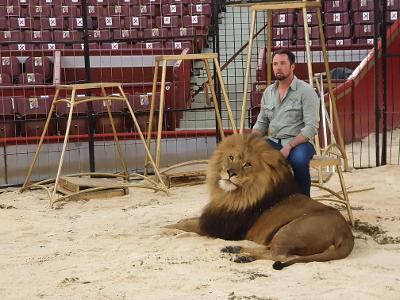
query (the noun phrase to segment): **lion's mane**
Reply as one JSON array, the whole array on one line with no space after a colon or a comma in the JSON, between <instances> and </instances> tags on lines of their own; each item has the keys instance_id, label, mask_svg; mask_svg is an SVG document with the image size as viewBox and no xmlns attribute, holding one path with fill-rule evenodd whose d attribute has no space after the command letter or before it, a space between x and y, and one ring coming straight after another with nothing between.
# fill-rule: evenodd
<instances>
[{"instance_id":1,"label":"lion's mane","mask_svg":"<svg viewBox=\"0 0 400 300\"><path fill-rule=\"evenodd\" d=\"M207 184L210 200L200 218L200 228L207 235L229 240L238 240L243 239L250 228L264 211L278 202L300 191L294 181L291 169L286 160L279 151L272 148L263 138L252 135L236 135L226 137L219 145L209 161L207 173ZM226 178L228 173L234 174L232 182Z\"/></svg>"}]
</instances>

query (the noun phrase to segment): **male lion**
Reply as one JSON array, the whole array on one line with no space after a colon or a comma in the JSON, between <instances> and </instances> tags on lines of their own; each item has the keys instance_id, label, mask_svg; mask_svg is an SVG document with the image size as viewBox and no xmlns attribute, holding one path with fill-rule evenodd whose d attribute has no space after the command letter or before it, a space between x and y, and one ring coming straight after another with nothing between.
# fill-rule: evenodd
<instances>
[{"instance_id":1,"label":"male lion","mask_svg":"<svg viewBox=\"0 0 400 300\"><path fill-rule=\"evenodd\" d=\"M350 254L354 245L354 240L351 229L345 219L338 210L314 200L300 193L286 159L261 138L250 135L233 135L224 139L217 148L211 158L208 165L207 180L210 200L199 218L186 219L167 227L228 240L248 240L261 244L261 247L225 247L220 251L238 254L235 262L248 262L258 259L269 259L275 261L273 268L278 270L295 263L302 263L314 261L325 261L344 258Z\"/></svg>"}]
</instances>

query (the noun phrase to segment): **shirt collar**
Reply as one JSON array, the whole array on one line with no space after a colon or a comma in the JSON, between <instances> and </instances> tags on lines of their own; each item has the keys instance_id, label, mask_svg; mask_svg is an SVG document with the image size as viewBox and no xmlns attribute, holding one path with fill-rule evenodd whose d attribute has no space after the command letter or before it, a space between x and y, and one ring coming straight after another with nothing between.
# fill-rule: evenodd
<instances>
[{"instance_id":1,"label":"shirt collar","mask_svg":"<svg viewBox=\"0 0 400 300\"><path fill-rule=\"evenodd\" d=\"M293 90L297 90L297 84L298 78L294 75L293 79L289 87L289 88ZM277 79L274 83L274 88L277 89L278 87L278 81Z\"/></svg>"}]
</instances>

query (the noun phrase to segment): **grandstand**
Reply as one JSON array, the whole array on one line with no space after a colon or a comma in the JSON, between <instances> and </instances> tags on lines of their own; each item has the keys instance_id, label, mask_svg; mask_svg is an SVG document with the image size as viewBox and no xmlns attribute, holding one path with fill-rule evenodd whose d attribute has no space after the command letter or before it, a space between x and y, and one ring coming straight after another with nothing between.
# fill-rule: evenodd
<instances>
[{"instance_id":1,"label":"grandstand","mask_svg":"<svg viewBox=\"0 0 400 300\"><path fill-rule=\"evenodd\" d=\"M162 54L183 54L215 51L220 53L221 65L231 59L248 39L248 8L232 5L230 1L210 0L89 0L85 2L78 0L0 0L0 139L3 146L1 167L6 170L0 180L0 184L19 184L23 175L23 162L29 161L41 132L53 98L56 84L112 81L121 83L138 118L142 131L147 129L153 76L154 56ZM174 158L164 163L178 162L182 157L181 152L191 151L186 157L206 158L216 142L207 137L216 135L214 111L208 104L209 92L203 87L204 77L201 65L185 61L178 61L167 65L166 101L164 127L165 133L171 140L165 142L166 155ZM325 35L327 39L331 69L344 67L354 70L373 48L375 32L376 8L373 0L325 0L322 7ZM74 112L71 141L78 143L70 149L70 165L87 166L86 157L79 145L87 142L90 124L88 116L95 116L94 136L99 154L98 168L110 168L111 163L102 161L101 157L106 157L112 140L110 125L105 117L105 106L100 102L90 107L83 105ZM296 52L298 61L296 73L301 79L307 79L307 70L305 65L303 15L297 10L274 11L272 18L274 48L288 47ZM258 110L261 96L266 84L266 69L265 44L260 36L257 46L258 50L254 58L249 114L249 127L253 122ZM238 117L243 86L243 57L240 53L223 71L232 105ZM113 104L111 108L116 120L117 130L126 141L125 152L130 153L141 152L131 145L136 138L135 129L123 105ZM59 106L47 134L49 151L59 151L56 146L65 132L67 106ZM315 11L310 10L308 14L308 20L315 73L323 71ZM388 0L385 12L388 27L397 21L400 11L400 0ZM45 170L55 165L49 159L44 159ZM141 169L139 159L132 168ZM38 178L45 178L48 174L44 171ZM256 26L261 28L265 23L265 19ZM14 161L18 167L11 167ZM156 99L161 95L157 90Z\"/></svg>"}]
</instances>

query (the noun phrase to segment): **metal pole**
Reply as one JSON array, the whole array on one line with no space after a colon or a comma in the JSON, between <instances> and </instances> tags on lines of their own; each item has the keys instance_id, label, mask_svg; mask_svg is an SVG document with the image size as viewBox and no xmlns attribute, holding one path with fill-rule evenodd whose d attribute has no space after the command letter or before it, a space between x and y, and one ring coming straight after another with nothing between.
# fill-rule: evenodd
<instances>
[{"instance_id":1,"label":"metal pole","mask_svg":"<svg viewBox=\"0 0 400 300\"><path fill-rule=\"evenodd\" d=\"M381 164L386 166L387 162L387 40L386 31L387 27L386 20L387 2L386 0L382 0L382 23L381 27L382 29L381 33L382 51L382 92L383 103L382 110L383 118L382 141L382 151Z\"/></svg>"},{"instance_id":2,"label":"metal pole","mask_svg":"<svg viewBox=\"0 0 400 300\"><path fill-rule=\"evenodd\" d=\"M212 3L212 8L213 24L214 28L213 33L213 52L218 54L218 62L220 61L219 54L220 54L219 41L219 35L218 14L218 2L217 0L213 0ZM221 103L221 92L219 82L218 80L214 80L214 89L216 93L217 99L218 107L222 108ZM220 142L222 137L219 135L220 129L217 121L216 124L216 142L218 143ZM214 66L213 74L213 78L217 78L217 71L215 67ZM219 118L222 118L222 114L220 110L220 114ZM218 120L218 116L216 116L216 120ZM217 110L214 111L217 113Z\"/></svg>"},{"instance_id":3,"label":"metal pole","mask_svg":"<svg viewBox=\"0 0 400 300\"><path fill-rule=\"evenodd\" d=\"M380 166L380 149L379 145L380 137L379 139L380 130L379 126L381 114L380 115L379 98L379 56L378 49L379 27L380 20L379 15L379 6L375 2L374 9L374 55L375 77L374 81L375 85L375 131L376 159L376 166Z\"/></svg>"}]
</instances>

